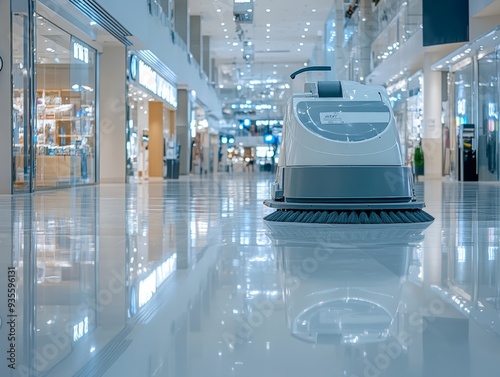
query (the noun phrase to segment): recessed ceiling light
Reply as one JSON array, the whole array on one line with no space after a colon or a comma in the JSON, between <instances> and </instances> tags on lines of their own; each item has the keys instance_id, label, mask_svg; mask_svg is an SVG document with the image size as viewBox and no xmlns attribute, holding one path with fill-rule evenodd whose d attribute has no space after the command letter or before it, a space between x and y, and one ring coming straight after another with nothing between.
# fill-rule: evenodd
<instances>
[{"instance_id":1,"label":"recessed ceiling light","mask_svg":"<svg viewBox=\"0 0 500 377\"><path fill-rule=\"evenodd\" d=\"M269 23L265 25L268 27L270 27L272 25Z\"/></svg>"},{"instance_id":2,"label":"recessed ceiling light","mask_svg":"<svg viewBox=\"0 0 500 377\"><path fill-rule=\"evenodd\" d=\"M312 9L312 12L316 12L316 9Z\"/></svg>"},{"instance_id":3,"label":"recessed ceiling light","mask_svg":"<svg viewBox=\"0 0 500 377\"><path fill-rule=\"evenodd\" d=\"M272 73L276 75L277 73L277 71L272 71L274 72Z\"/></svg>"},{"instance_id":4,"label":"recessed ceiling light","mask_svg":"<svg viewBox=\"0 0 500 377\"><path fill-rule=\"evenodd\" d=\"M270 51L270 48L267 48L266 51Z\"/></svg>"},{"instance_id":5,"label":"recessed ceiling light","mask_svg":"<svg viewBox=\"0 0 500 377\"><path fill-rule=\"evenodd\" d=\"M265 37L268 39L271 37L268 35Z\"/></svg>"},{"instance_id":6,"label":"recessed ceiling light","mask_svg":"<svg viewBox=\"0 0 500 377\"><path fill-rule=\"evenodd\" d=\"M247 12L251 13L252 12L254 11L250 8L246 10L248 11Z\"/></svg>"},{"instance_id":7,"label":"recessed ceiling light","mask_svg":"<svg viewBox=\"0 0 500 377\"><path fill-rule=\"evenodd\" d=\"M305 24L309 26L310 24L310 22L305 22L307 23Z\"/></svg>"},{"instance_id":8,"label":"recessed ceiling light","mask_svg":"<svg viewBox=\"0 0 500 377\"><path fill-rule=\"evenodd\" d=\"M275 64L272 66L275 68L278 66Z\"/></svg>"},{"instance_id":9,"label":"recessed ceiling light","mask_svg":"<svg viewBox=\"0 0 500 377\"><path fill-rule=\"evenodd\" d=\"M46 30L50 31L53 29L49 28Z\"/></svg>"},{"instance_id":10,"label":"recessed ceiling light","mask_svg":"<svg viewBox=\"0 0 500 377\"><path fill-rule=\"evenodd\" d=\"M228 41L227 44L230 45L232 43Z\"/></svg>"},{"instance_id":11,"label":"recessed ceiling light","mask_svg":"<svg viewBox=\"0 0 500 377\"><path fill-rule=\"evenodd\" d=\"M290 66L287 64L286 63L285 68L288 68Z\"/></svg>"},{"instance_id":12,"label":"recessed ceiling light","mask_svg":"<svg viewBox=\"0 0 500 377\"><path fill-rule=\"evenodd\" d=\"M231 48L228 50L231 52L234 50Z\"/></svg>"},{"instance_id":13,"label":"recessed ceiling light","mask_svg":"<svg viewBox=\"0 0 500 377\"><path fill-rule=\"evenodd\" d=\"M219 87L220 89L224 88L224 85L220 84L222 85L219 85Z\"/></svg>"},{"instance_id":14,"label":"recessed ceiling light","mask_svg":"<svg viewBox=\"0 0 500 377\"><path fill-rule=\"evenodd\" d=\"M223 22L222 21L221 26L225 26L225 23Z\"/></svg>"},{"instance_id":15,"label":"recessed ceiling light","mask_svg":"<svg viewBox=\"0 0 500 377\"><path fill-rule=\"evenodd\" d=\"M303 46L303 43L302 42L298 43L301 45L299 46Z\"/></svg>"},{"instance_id":16,"label":"recessed ceiling light","mask_svg":"<svg viewBox=\"0 0 500 377\"><path fill-rule=\"evenodd\" d=\"M297 51L301 51L301 49L299 48L297 48Z\"/></svg>"},{"instance_id":17,"label":"recessed ceiling light","mask_svg":"<svg viewBox=\"0 0 500 377\"><path fill-rule=\"evenodd\" d=\"M305 38L305 35L300 36L303 38Z\"/></svg>"},{"instance_id":18,"label":"recessed ceiling light","mask_svg":"<svg viewBox=\"0 0 500 377\"><path fill-rule=\"evenodd\" d=\"M308 28L304 28L304 31L307 32L308 30Z\"/></svg>"},{"instance_id":19,"label":"recessed ceiling light","mask_svg":"<svg viewBox=\"0 0 500 377\"><path fill-rule=\"evenodd\" d=\"M217 9L217 12L220 12L218 13L222 12L222 9L218 8L220 9Z\"/></svg>"},{"instance_id":20,"label":"recessed ceiling light","mask_svg":"<svg viewBox=\"0 0 500 377\"><path fill-rule=\"evenodd\" d=\"M266 29L266 32L270 32L270 29Z\"/></svg>"},{"instance_id":21,"label":"recessed ceiling light","mask_svg":"<svg viewBox=\"0 0 500 377\"><path fill-rule=\"evenodd\" d=\"M232 46L233 45L234 46L238 46L238 42L233 42Z\"/></svg>"},{"instance_id":22,"label":"recessed ceiling light","mask_svg":"<svg viewBox=\"0 0 500 377\"><path fill-rule=\"evenodd\" d=\"M268 8L267 10L266 8L266 12L268 12L268 13L272 11Z\"/></svg>"},{"instance_id":23,"label":"recessed ceiling light","mask_svg":"<svg viewBox=\"0 0 500 377\"><path fill-rule=\"evenodd\" d=\"M242 52L244 52L244 49L242 48L239 50Z\"/></svg>"},{"instance_id":24,"label":"recessed ceiling light","mask_svg":"<svg viewBox=\"0 0 500 377\"><path fill-rule=\"evenodd\" d=\"M227 29L223 29L224 32L227 32Z\"/></svg>"},{"instance_id":25,"label":"recessed ceiling light","mask_svg":"<svg viewBox=\"0 0 500 377\"><path fill-rule=\"evenodd\" d=\"M304 66L308 66L308 63L306 62L305 61Z\"/></svg>"},{"instance_id":26,"label":"recessed ceiling light","mask_svg":"<svg viewBox=\"0 0 500 377\"><path fill-rule=\"evenodd\" d=\"M228 36L227 34L225 37L226 39L230 37Z\"/></svg>"}]
</instances>

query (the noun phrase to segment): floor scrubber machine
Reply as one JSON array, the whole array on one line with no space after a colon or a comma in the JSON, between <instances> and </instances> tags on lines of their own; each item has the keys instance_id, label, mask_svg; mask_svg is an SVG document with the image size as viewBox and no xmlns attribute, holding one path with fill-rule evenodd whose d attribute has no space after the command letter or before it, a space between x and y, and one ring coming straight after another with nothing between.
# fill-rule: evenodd
<instances>
[{"instance_id":1,"label":"floor scrubber machine","mask_svg":"<svg viewBox=\"0 0 500 377\"><path fill-rule=\"evenodd\" d=\"M433 217L422 210L424 203L415 199L411 167L404 166L398 132L390 103L385 89L380 86L370 86L350 81L319 81L315 83L306 83L304 93L295 94L288 100L283 129L280 154L275 181L271 186L271 198L263 203L278 210L263 218L268 221L344 224L411 223L434 221ZM328 66L304 68L293 73L291 78L305 71L331 70Z\"/></svg>"}]
</instances>

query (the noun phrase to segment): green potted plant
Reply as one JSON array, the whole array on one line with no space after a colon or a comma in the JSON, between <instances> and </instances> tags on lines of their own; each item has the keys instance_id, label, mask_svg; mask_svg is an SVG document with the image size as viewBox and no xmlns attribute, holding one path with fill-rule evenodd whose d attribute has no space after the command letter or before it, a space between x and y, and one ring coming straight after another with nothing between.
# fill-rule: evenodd
<instances>
[{"instance_id":1,"label":"green potted plant","mask_svg":"<svg viewBox=\"0 0 500 377\"><path fill-rule=\"evenodd\" d=\"M424 156L423 151L421 145L420 145L415 148L414 155L414 172L416 176L423 175L424 175Z\"/></svg>"}]
</instances>

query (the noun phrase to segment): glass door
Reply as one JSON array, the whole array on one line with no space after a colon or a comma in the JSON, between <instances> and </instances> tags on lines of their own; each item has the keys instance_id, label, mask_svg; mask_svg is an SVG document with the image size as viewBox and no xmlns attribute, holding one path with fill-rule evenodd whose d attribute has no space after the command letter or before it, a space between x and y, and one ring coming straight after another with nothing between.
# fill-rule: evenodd
<instances>
[{"instance_id":1,"label":"glass door","mask_svg":"<svg viewBox=\"0 0 500 377\"><path fill-rule=\"evenodd\" d=\"M33 47L34 35L34 22L28 15L33 13L28 11L29 2L20 4L17 2L13 3L12 22L12 96L13 100L12 117L12 141L13 145L12 170L13 193L33 192L35 163L33 152L33 144L34 144L32 127L33 119L33 106L34 102L33 95L35 89L33 64L36 51Z\"/></svg>"}]
</instances>

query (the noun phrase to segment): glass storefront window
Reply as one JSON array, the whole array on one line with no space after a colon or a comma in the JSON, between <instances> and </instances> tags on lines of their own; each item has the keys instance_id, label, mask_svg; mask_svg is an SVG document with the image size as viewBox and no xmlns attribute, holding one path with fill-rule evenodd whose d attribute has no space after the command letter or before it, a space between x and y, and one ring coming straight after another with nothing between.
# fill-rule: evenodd
<instances>
[{"instance_id":1,"label":"glass storefront window","mask_svg":"<svg viewBox=\"0 0 500 377\"><path fill-rule=\"evenodd\" d=\"M37 60L36 65L37 75L37 118L35 128L36 152L36 188L67 186L95 182L96 122L95 114L96 98L96 51L84 43L76 39L44 18L37 16Z\"/></svg>"},{"instance_id":2,"label":"glass storefront window","mask_svg":"<svg viewBox=\"0 0 500 377\"><path fill-rule=\"evenodd\" d=\"M478 132L478 155L479 177L480 181L495 181L500 178L498 166L498 148L499 144L498 135L498 65L497 56L500 52L494 51L478 60L479 89L479 102L480 106L478 110L479 117Z\"/></svg>"}]
</instances>

